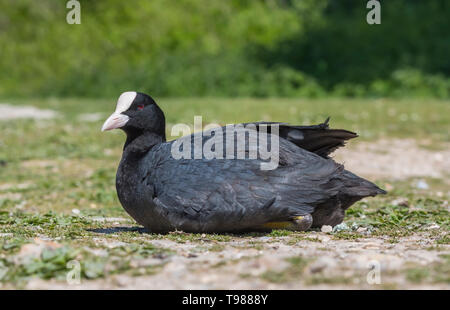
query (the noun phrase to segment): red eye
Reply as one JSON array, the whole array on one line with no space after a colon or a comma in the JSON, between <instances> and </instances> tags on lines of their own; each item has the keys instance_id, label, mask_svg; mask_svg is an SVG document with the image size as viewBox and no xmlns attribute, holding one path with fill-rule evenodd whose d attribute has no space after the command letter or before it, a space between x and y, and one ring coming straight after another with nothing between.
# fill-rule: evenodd
<instances>
[{"instance_id":1,"label":"red eye","mask_svg":"<svg viewBox=\"0 0 450 310\"><path fill-rule=\"evenodd\" d=\"M138 110L140 111L144 109L144 105L143 104L139 104L137 107Z\"/></svg>"}]
</instances>

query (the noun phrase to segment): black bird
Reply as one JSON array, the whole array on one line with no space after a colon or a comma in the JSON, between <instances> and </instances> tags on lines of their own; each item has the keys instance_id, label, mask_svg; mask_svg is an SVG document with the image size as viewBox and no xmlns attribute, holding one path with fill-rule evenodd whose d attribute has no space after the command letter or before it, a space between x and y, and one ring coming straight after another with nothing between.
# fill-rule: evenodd
<instances>
[{"instance_id":1,"label":"black bird","mask_svg":"<svg viewBox=\"0 0 450 310\"><path fill-rule=\"evenodd\" d=\"M226 136L226 127L219 128L222 132L213 130L166 142L164 113L150 96L136 92L125 92L119 97L115 111L104 123L102 131L121 128L127 136L116 178L116 187L119 199L125 210L140 224L152 232L165 232L176 230L191 232L232 232L266 230L277 228L303 230L324 225L335 226L343 221L345 210L362 198L386 193L374 184L353 174L327 156L347 140L358 136L353 132L328 128L328 119L322 124L311 126L294 126L283 123L271 123L263 122L243 124L232 136ZM249 137L242 147L232 151L233 159L194 154L195 142L205 147L212 137L223 138L223 144L217 144L210 149L220 155L226 155L227 149L226 142L238 143L240 138L262 133L267 130L268 149L276 146L274 141L278 138L278 165L273 169L262 169L262 164L268 163L267 158L257 157L250 160L250 155L256 148ZM193 157L183 158L173 157L173 150L182 150L189 145L193 148L186 151ZM187 142L182 148L174 145L183 142ZM247 136L238 136L244 129ZM238 157L239 153L248 157Z\"/></svg>"}]
</instances>

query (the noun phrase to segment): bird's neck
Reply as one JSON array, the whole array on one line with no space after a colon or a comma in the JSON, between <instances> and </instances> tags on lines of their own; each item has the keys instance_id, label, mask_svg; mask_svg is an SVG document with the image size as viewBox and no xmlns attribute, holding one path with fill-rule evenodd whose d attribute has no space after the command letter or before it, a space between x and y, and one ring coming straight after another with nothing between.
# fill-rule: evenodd
<instances>
[{"instance_id":1,"label":"bird's neck","mask_svg":"<svg viewBox=\"0 0 450 310\"><path fill-rule=\"evenodd\" d=\"M144 155L151 149L156 145L162 143L166 141L165 133L159 134L152 132L148 132L142 131L144 132L126 132L127 138L124 147L124 154L132 154L137 156Z\"/></svg>"}]
</instances>

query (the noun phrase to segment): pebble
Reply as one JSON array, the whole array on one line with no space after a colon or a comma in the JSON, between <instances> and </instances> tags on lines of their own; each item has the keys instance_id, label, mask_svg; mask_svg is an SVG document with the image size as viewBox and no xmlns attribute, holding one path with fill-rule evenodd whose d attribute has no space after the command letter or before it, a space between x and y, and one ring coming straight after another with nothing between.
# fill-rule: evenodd
<instances>
[{"instance_id":1,"label":"pebble","mask_svg":"<svg viewBox=\"0 0 450 310\"><path fill-rule=\"evenodd\" d=\"M429 187L429 185L423 180L419 180L418 182L417 180L416 187L416 188L421 189L428 189Z\"/></svg>"},{"instance_id":2,"label":"pebble","mask_svg":"<svg viewBox=\"0 0 450 310\"><path fill-rule=\"evenodd\" d=\"M321 232L328 233L332 232L333 229L332 226L328 225L323 225L321 228Z\"/></svg>"},{"instance_id":3,"label":"pebble","mask_svg":"<svg viewBox=\"0 0 450 310\"><path fill-rule=\"evenodd\" d=\"M326 243L331 240L331 238L327 236L317 236L317 239L321 241L322 243Z\"/></svg>"},{"instance_id":4,"label":"pebble","mask_svg":"<svg viewBox=\"0 0 450 310\"><path fill-rule=\"evenodd\" d=\"M430 230L439 229L440 227L438 224L434 223L432 224L425 229Z\"/></svg>"},{"instance_id":5,"label":"pebble","mask_svg":"<svg viewBox=\"0 0 450 310\"><path fill-rule=\"evenodd\" d=\"M408 199L401 197L396 199L391 202L393 204L391 205L398 206L402 206L407 207L409 206L409 202Z\"/></svg>"},{"instance_id":6,"label":"pebble","mask_svg":"<svg viewBox=\"0 0 450 310\"><path fill-rule=\"evenodd\" d=\"M70 210L73 211L71 212L77 215L81 214L80 213L80 210L78 209L74 209Z\"/></svg>"},{"instance_id":7,"label":"pebble","mask_svg":"<svg viewBox=\"0 0 450 310\"><path fill-rule=\"evenodd\" d=\"M359 233L366 232L368 230L367 227L360 227L355 231Z\"/></svg>"}]
</instances>

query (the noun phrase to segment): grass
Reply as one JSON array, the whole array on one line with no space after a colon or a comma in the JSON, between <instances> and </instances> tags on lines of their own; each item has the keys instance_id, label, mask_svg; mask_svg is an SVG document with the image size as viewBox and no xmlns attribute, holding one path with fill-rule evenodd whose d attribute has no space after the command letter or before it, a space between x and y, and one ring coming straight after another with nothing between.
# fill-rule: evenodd
<instances>
[{"instance_id":1,"label":"grass","mask_svg":"<svg viewBox=\"0 0 450 310\"><path fill-rule=\"evenodd\" d=\"M416 267L411 267L406 270L406 276L409 281L416 283L443 283L450 284L450 255L446 254L440 256L442 258L441 262L436 262L429 266L423 267L424 266Z\"/></svg>"},{"instance_id":2,"label":"grass","mask_svg":"<svg viewBox=\"0 0 450 310\"><path fill-rule=\"evenodd\" d=\"M448 209L444 207L448 200L448 196L438 197L435 192L443 187L446 181L442 180L438 183L436 179L427 179L429 184L434 184L430 190L423 190L413 189L411 185L416 181L414 180L401 181L395 182L394 188L388 195L371 199L371 203L361 202L356 204L347 211L347 224L354 227L352 228L363 227L375 228L372 234L395 237L404 236L415 232L426 231L432 225L438 224L444 231L448 231L450 227L450 221ZM396 197L406 197L409 205L396 205L392 204ZM334 237L347 237L348 232L338 232ZM441 237L437 242L444 242L446 237Z\"/></svg>"},{"instance_id":3,"label":"grass","mask_svg":"<svg viewBox=\"0 0 450 310\"><path fill-rule=\"evenodd\" d=\"M292 282L290 281L298 280L303 274L304 270L310 261L300 256L296 257L290 257L286 259L289 266L281 271L268 270L261 275L261 278L267 281L275 283Z\"/></svg>"},{"instance_id":4,"label":"grass","mask_svg":"<svg viewBox=\"0 0 450 310\"><path fill-rule=\"evenodd\" d=\"M115 174L120 157L124 136L120 131L100 133L102 121L114 110L114 100L65 99L31 100L13 100L1 100L16 105L32 105L40 108L56 110L60 116L50 120L22 120L0 121L0 254L0 282L9 283L19 286L35 275L44 279L60 279L67 271L67 262L76 259L82 261L82 277L88 279L104 277L115 273L146 274L156 273L171 250L150 245L149 240L162 239L179 243L208 243L199 247L199 251L222 252L225 244L237 238L246 240L246 245L235 246L263 250L263 242L254 241L255 237L269 237L294 247L299 242L311 242L326 247L326 243L309 234L278 230L267 233L256 233L240 235L224 234L192 234L177 232L165 235L143 234L126 214L118 202L115 187ZM195 115L202 115L204 124L211 122L223 124L261 120L276 120L299 124L321 123L327 116L331 116L331 127L354 130L360 134L359 140L371 140L384 137L404 138L411 137L423 142L423 148L440 149L449 141L450 103L445 101L399 100L352 100L330 99L326 100L280 99L164 99L158 100L166 114L168 126L181 122L191 124ZM398 181L376 180L383 187L388 181L392 188L388 195L354 204L345 217L348 229L330 234L333 239L355 240L363 238L384 236L397 243L398 238L419 232L428 233L435 241L435 246L449 245L449 209L442 207L448 199L448 183L441 179L425 178L431 189L423 190L413 188L415 179ZM300 277L306 265L305 258L289 260L290 270L278 272L267 271L263 278L276 283L292 280L292 275ZM16 261L24 246L46 238L57 241L62 247L48 249L30 260ZM422 270L412 270L407 273L411 281L434 280ZM161 258L161 264L136 268L136 262L149 257ZM346 282L345 279L328 279L318 277L310 281L320 283ZM398 196L408 199L408 207L391 204ZM99 113L99 119L92 121L82 120L85 113ZM99 239L122 244L112 248L93 240ZM439 225L444 235L426 229L433 224ZM121 226L112 233L104 233L107 229ZM357 232L360 226L368 229L365 233ZM436 191L443 191L445 195L437 196Z\"/></svg>"}]
</instances>

